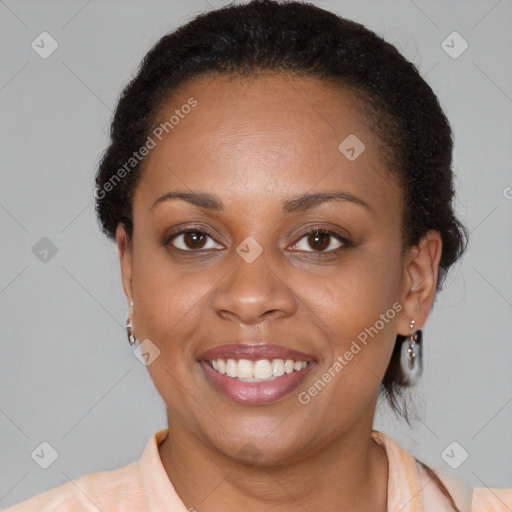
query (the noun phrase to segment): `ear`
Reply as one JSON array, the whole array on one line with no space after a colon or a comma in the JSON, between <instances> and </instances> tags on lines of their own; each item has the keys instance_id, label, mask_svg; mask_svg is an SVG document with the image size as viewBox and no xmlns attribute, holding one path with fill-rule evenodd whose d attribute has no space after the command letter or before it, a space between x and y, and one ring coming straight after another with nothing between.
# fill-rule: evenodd
<instances>
[{"instance_id":1,"label":"ear","mask_svg":"<svg viewBox=\"0 0 512 512\"><path fill-rule=\"evenodd\" d=\"M123 288L129 305L133 297L132 292L132 249L130 240L125 227L122 223L118 223L116 230L116 240L118 248L119 257L122 281Z\"/></svg>"},{"instance_id":2,"label":"ear","mask_svg":"<svg viewBox=\"0 0 512 512\"><path fill-rule=\"evenodd\" d=\"M408 249L405 258L404 276L401 303L403 307L397 324L398 334L409 335L411 320L415 320L416 329L420 329L425 323L431 308L436 291L439 263L442 250L442 240L439 232L431 229L423 236L418 245Z\"/></svg>"}]
</instances>

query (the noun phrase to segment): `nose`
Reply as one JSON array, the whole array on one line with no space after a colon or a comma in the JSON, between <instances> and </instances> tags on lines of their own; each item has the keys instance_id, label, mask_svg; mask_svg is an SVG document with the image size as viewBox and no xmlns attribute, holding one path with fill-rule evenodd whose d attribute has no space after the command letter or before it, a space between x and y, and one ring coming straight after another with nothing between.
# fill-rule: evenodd
<instances>
[{"instance_id":1,"label":"nose","mask_svg":"<svg viewBox=\"0 0 512 512\"><path fill-rule=\"evenodd\" d=\"M293 315L297 308L296 296L290 287L282 267L275 260L271 262L268 253L264 250L254 261L248 263L235 252L233 256L233 269L220 282L218 287L213 296L213 306L216 312L221 318L233 321L243 325L258 326L262 323Z\"/></svg>"}]
</instances>

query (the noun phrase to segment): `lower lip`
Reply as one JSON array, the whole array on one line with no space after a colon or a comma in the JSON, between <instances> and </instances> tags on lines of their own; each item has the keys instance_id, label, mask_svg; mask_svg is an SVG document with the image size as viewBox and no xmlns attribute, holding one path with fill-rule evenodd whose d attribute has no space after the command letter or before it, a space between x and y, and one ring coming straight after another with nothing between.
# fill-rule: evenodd
<instances>
[{"instance_id":1,"label":"lower lip","mask_svg":"<svg viewBox=\"0 0 512 512\"><path fill-rule=\"evenodd\" d=\"M245 382L220 373L215 370L205 361L201 361L200 364L208 380L216 389L235 402L252 405L269 403L274 402L293 392L300 384L307 374L311 371L315 364L312 362L308 363L305 368L276 378L270 381L256 382Z\"/></svg>"}]
</instances>

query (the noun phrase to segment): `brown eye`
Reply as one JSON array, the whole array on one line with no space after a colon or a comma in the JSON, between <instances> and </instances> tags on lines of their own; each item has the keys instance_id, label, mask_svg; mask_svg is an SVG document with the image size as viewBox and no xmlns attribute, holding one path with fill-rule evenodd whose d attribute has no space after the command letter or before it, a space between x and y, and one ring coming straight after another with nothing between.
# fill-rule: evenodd
<instances>
[{"instance_id":1,"label":"brown eye","mask_svg":"<svg viewBox=\"0 0 512 512\"><path fill-rule=\"evenodd\" d=\"M322 251L328 248L330 241L331 235L324 233L318 232L314 232L316 233L308 235L307 240L311 247Z\"/></svg>"},{"instance_id":2,"label":"brown eye","mask_svg":"<svg viewBox=\"0 0 512 512\"><path fill-rule=\"evenodd\" d=\"M206 238L204 235L198 232L189 232L184 234L183 239L185 246L192 249L203 248Z\"/></svg>"},{"instance_id":3,"label":"brown eye","mask_svg":"<svg viewBox=\"0 0 512 512\"><path fill-rule=\"evenodd\" d=\"M192 230L190 229L181 231L173 235L168 241L166 245L172 244L176 249L192 252L197 250L210 249L217 249L222 247L215 243L211 237L206 232L198 230ZM212 240L211 241L208 247L208 239Z\"/></svg>"},{"instance_id":4,"label":"brown eye","mask_svg":"<svg viewBox=\"0 0 512 512\"><path fill-rule=\"evenodd\" d=\"M303 234L299 242L294 245L293 248L300 251L309 252L333 252L345 246L350 246L350 243L338 233L330 230L316 229ZM308 247L314 249L309 251ZM305 243L300 241L305 240Z\"/></svg>"}]
</instances>

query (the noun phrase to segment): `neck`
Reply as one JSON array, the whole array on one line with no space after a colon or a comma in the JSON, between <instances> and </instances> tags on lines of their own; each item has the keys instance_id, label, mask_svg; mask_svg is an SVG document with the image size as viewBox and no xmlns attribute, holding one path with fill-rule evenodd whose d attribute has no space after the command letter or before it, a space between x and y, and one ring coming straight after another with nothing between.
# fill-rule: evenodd
<instances>
[{"instance_id":1,"label":"neck","mask_svg":"<svg viewBox=\"0 0 512 512\"><path fill-rule=\"evenodd\" d=\"M371 439L371 420L364 429L360 424L354 424L350 430L327 440L310 455L290 464L268 465L245 465L219 452L205 440L181 424L178 418L168 414L169 434L159 446L160 457L168 476L180 498L190 511L196 509L202 512L213 512L231 510L257 511L286 512L300 509L344 512L360 510L382 512L387 510L388 461L384 450Z\"/></svg>"}]
</instances>

